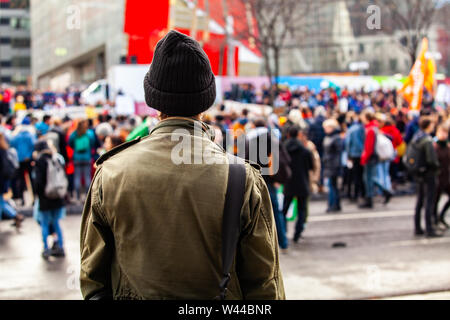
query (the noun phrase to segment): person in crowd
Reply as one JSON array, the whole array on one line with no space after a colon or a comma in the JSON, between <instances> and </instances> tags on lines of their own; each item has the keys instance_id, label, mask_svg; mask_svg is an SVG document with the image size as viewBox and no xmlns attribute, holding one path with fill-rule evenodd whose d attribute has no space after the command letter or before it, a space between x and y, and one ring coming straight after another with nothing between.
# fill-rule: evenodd
<instances>
[{"instance_id":1,"label":"person in crowd","mask_svg":"<svg viewBox=\"0 0 450 320\"><path fill-rule=\"evenodd\" d=\"M262 168L268 169L270 174L263 176L269 192L278 236L278 242L282 252L286 253L289 245L286 234L286 222L280 211L277 193L278 193L278 184L286 182L289 177L285 166L289 166L291 160L284 147L280 142L276 133L268 128L265 119L261 117L257 117L252 122L252 127L248 132L246 136L246 159L258 164ZM278 165L277 172L274 172L275 168L275 161ZM278 152L273 152L272 147L276 148Z\"/></svg>"},{"instance_id":2,"label":"person in crowd","mask_svg":"<svg viewBox=\"0 0 450 320\"><path fill-rule=\"evenodd\" d=\"M225 121L225 117L221 114L216 114L214 124L217 129L217 132L216 136L218 136L217 140L216 140L218 144L222 146L224 150L227 150L227 141L229 140L228 127Z\"/></svg>"},{"instance_id":3,"label":"person in crowd","mask_svg":"<svg viewBox=\"0 0 450 320\"><path fill-rule=\"evenodd\" d=\"M360 117L357 113L353 113L352 122L345 136L345 148L348 158L348 166L350 170L349 193L349 197L350 201L358 202L358 199L363 199L365 195L364 191L363 172L363 168L361 165L361 157L364 149L365 133L365 128L361 122Z\"/></svg>"},{"instance_id":4,"label":"person in crowd","mask_svg":"<svg viewBox=\"0 0 450 320\"><path fill-rule=\"evenodd\" d=\"M323 176L328 179L328 207L326 211L328 213L338 212L342 210L338 185L338 179L341 173L341 157L343 149L342 140L340 134L340 126L337 120L333 119L329 119L323 122L324 131L326 135L323 144L323 156L322 160L323 166Z\"/></svg>"},{"instance_id":5,"label":"person in crowd","mask_svg":"<svg viewBox=\"0 0 450 320\"><path fill-rule=\"evenodd\" d=\"M316 194L319 190L321 170L321 160L319 154L315 145L312 141L308 140L307 128L299 128L299 137L298 135L300 141L311 153L313 161L313 166L309 173L310 191L312 194Z\"/></svg>"},{"instance_id":6,"label":"person in crowd","mask_svg":"<svg viewBox=\"0 0 450 320\"><path fill-rule=\"evenodd\" d=\"M8 154L9 146L4 133L0 132L0 220L5 219L14 220L14 226L19 229L24 219L23 215L17 213L13 206L4 198L4 194L8 193L11 181L12 176L15 169L9 159Z\"/></svg>"},{"instance_id":7,"label":"person in crowd","mask_svg":"<svg viewBox=\"0 0 450 320\"><path fill-rule=\"evenodd\" d=\"M419 163L420 170L416 173L415 177L417 184L417 197L414 220L415 224L415 235L419 236L425 234L421 226L421 214L422 208L425 204L426 237L435 237L440 236L433 227L433 214L436 196L436 179L440 166L437 154L434 148L431 134L434 130L434 124L431 118L427 116L422 116L419 121L419 130L413 137L411 141L411 146L417 149L420 157L417 161L421 161Z\"/></svg>"},{"instance_id":8,"label":"person in crowd","mask_svg":"<svg viewBox=\"0 0 450 320\"><path fill-rule=\"evenodd\" d=\"M210 299L215 297L231 299L286 299L280 269L276 230L268 189L256 165L245 164L245 189L240 217L242 229L236 233L239 238L231 273L222 279L223 285L218 286L223 272L221 251L222 215L217 208L223 208L228 178L228 155L212 141L212 129L201 120L201 114L212 106L216 97L216 83L208 59L198 42L176 31L171 31L157 44L150 70L143 80L147 105L160 111L161 122L153 129L148 139L134 140L111 152L103 155L97 162L98 167L84 208L81 229L81 261L80 284L84 299L112 298L117 299ZM202 164L174 163L173 152L180 142L171 135L181 131L190 142L197 141L202 147ZM196 148L183 150L190 159L195 158Z\"/></svg>"},{"instance_id":9,"label":"person in crowd","mask_svg":"<svg viewBox=\"0 0 450 320\"><path fill-rule=\"evenodd\" d=\"M396 180L400 165L401 158L403 155L400 149L404 143L402 135L399 129L395 125L394 119L391 116L387 115L383 118L383 122L381 126L381 132L391 140L394 148L396 151L396 157L391 161L386 161L382 163L382 167L383 174L385 178L385 186L388 190L392 191L392 183Z\"/></svg>"},{"instance_id":10,"label":"person in crowd","mask_svg":"<svg viewBox=\"0 0 450 320\"><path fill-rule=\"evenodd\" d=\"M48 132L46 135L47 140L51 140L53 145L56 149L57 153L63 156L65 163L69 162L69 158L67 152L66 130L64 127L63 121L58 118L53 118Z\"/></svg>"},{"instance_id":11,"label":"person in crowd","mask_svg":"<svg viewBox=\"0 0 450 320\"><path fill-rule=\"evenodd\" d=\"M249 123L248 115L249 111L247 109L243 109L241 115L234 123L231 128L231 134L234 142L232 151L236 156L244 151L240 150L239 149L240 145L241 137L245 136L247 124Z\"/></svg>"},{"instance_id":12,"label":"person in crowd","mask_svg":"<svg viewBox=\"0 0 450 320\"><path fill-rule=\"evenodd\" d=\"M91 168L93 156L92 151L95 145L95 142L88 130L88 120L83 120L78 123L76 130L71 135L69 139L69 145L73 150L74 174L74 187L77 194L77 199L82 200L82 196L84 193L82 190L82 178L84 181L85 190L89 187L91 180Z\"/></svg>"},{"instance_id":13,"label":"person in crowd","mask_svg":"<svg viewBox=\"0 0 450 320\"><path fill-rule=\"evenodd\" d=\"M122 137L114 135L110 135L105 138L104 146L105 152L108 152L124 143L125 142L122 138Z\"/></svg>"},{"instance_id":14,"label":"person in crowd","mask_svg":"<svg viewBox=\"0 0 450 320\"><path fill-rule=\"evenodd\" d=\"M408 144L410 143L412 139L419 129L419 116L418 112L414 111L410 111L407 116L408 120L405 131L404 141Z\"/></svg>"},{"instance_id":15,"label":"person in crowd","mask_svg":"<svg viewBox=\"0 0 450 320\"><path fill-rule=\"evenodd\" d=\"M46 261L51 256L60 257L64 257L65 253L63 245L63 236L59 221L63 217L64 202L65 194L49 194L49 184L53 184L52 187L55 188L64 182L59 181L61 175L53 175L52 181L49 181L49 177L48 170L51 170L50 166L54 167L62 172L62 178L66 179L64 167L64 158L61 156L56 156L56 152L51 150L46 140L40 140L36 143L35 150L37 154L36 164L34 168L35 180L34 179L36 193L38 197L38 220L40 224L43 243L43 248L42 256ZM51 234L52 230L57 236L57 240L50 249L48 243L48 238Z\"/></svg>"},{"instance_id":16,"label":"person in crowd","mask_svg":"<svg viewBox=\"0 0 450 320\"><path fill-rule=\"evenodd\" d=\"M385 198L384 203L387 204L390 200L393 194L388 190L379 182L377 174L377 167L378 159L375 151L376 137L379 125L375 118L373 110L369 109L365 109L362 114L362 120L365 126L365 137L364 149L361 158L361 164L364 168L365 197L365 201L358 207L363 208L373 208L373 198L375 194L375 186L377 186L382 192Z\"/></svg>"},{"instance_id":17,"label":"person in crowd","mask_svg":"<svg viewBox=\"0 0 450 320\"><path fill-rule=\"evenodd\" d=\"M400 133L392 129L389 122L389 127L385 128L388 121L386 114L382 113L377 113L376 117L379 127L377 133L381 134L387 137L391 143L394 150L403 140ZM377 176L378 180L382 185L385 189L392 193L392 183L390 173L390 169L391 161L396 159L378 159L377 166Z\"/></svg>"},{"instance_id":18,"label":"person in crowd","mask_svg":"<svg viewBox=\"0 0 450 320\"><path fill-rule=\"evenodd\" d=\"M446 229L450 228L449 224L446 222L445 217L447 211L450 207L450 148L448 138L449 132L449 128L446 124L441 124L436 131L436 139L437 139L435 147L440 167L438 178L438 183L434 208L434 223L437 225L442 224ZM441 210L439 215L438 213L438 209L440 199L443 194L447 195L448 198Z\"/></svg>"},{"instance_id":19,"label":"person in crowd","mask_svg":"<svg viewBox=\"0 0 450 320\"><path fill-rule=\"evenodd\" d=\"M310 182L309 177L310 173L313 169L313 157L311 152L300 141L306 139L302 136L306 135L296 126L292 126L289 130L288 139L285 143L285 147L291 159L290 165L292 172L292 176L285 185L284 194L283 214L286 219L291 202L295 198L297 198L298 207L297 218L293 240L296 244L303 234L307 216L308 206L308 199L310 191Z\"/></svg>"},{"instance_id":20,"label":"person in crowd","mask_svg":"<svg viewBox=\"0 0 450 320\"><path fill-rule=\"evenodd\" d=\"M12 97L12 93L10 89L5 86L2 86L0 89L1 98L0 101L0 114L4 116L7 116L10 112L10 105Z\"/></svg>"},{"instance_id":21,"label":"person in crowd","mask_svg":"<svg viewBox=\"0 0 450 320\"><path fill-rule=\"evenodd\" d=\"M25 205L24 193L27 188L27 177L32 184L31 168L32 170L32 156L36 139L35 131L31 124L30 117L25 117L22 122L22 125L15 128L12 134L11 146L17 151L20 166L16 176L15 182L13 186L14 198L22 201L22 205Z\"/></svg>"},{"instance_id":22,"label":"person in crowd","mask_svg":"<svg viewBox=\"0 0 450 320\"><path fill-rule=\"evenodd\" d=\"M49 132L51 123L51 119L52 117L50 115L46 114L45 116L44 114L42 121L37 123L36 125L36 129L38 136L42 136L47 134Z\"/></svg>"},{"instance_id":23,"label":"person in crowd","mask_svg":"<svg viewBox=\"0 0 450 320\"><path fill-rule=\"evenodd\" d=\"M323 155L323 142L326 134L324 133L323 123L326 119L326 109L321 106L315 108L314 113L314 119L311 124L309 128L308 135L309 140L313 142L316 147L322 162L320 167L324 168ZM324 173L323 175L323 168L321 174L320 188L319 192L323 192L323 181Z\"/></svg>"},{"instance_id":24,"label":"person in crowd","mask_svg":"<svg viewBox=\"0 0 450 320\"><path fill-rule=\"evenodd\" d=\"M13 109L14 113L18 113L16 112L21 111L27 110L27 107L24 102L24 97L22 95L18 95L20 96L17 96L16 101L15 101Z\"/></svg>"}]
</instances>

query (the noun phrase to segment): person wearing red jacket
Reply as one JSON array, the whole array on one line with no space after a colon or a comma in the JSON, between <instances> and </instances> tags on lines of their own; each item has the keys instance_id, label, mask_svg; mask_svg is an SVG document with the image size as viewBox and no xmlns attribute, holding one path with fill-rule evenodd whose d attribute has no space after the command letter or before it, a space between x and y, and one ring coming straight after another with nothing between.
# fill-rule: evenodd
<instances>
[{"instance_id":1,"label":"person wearing red jacket","mask_svg":"<svg viewBox=\"0 0 450 320\"><path fill-rule=\"evenodd\" d=\"M386 121L385 119L384 125L381 129L382 133L386 135L392 142L395 150L400 150L398 149L404 142L403 137L399 129L395 126L395 122L391 116L387 116ZM401 158L398 154L390 165L392 169L391 173L394 183L397 179ZM389 168L388 171L389 173Z\"/></svg>"},{"instance_id":2,"label":"person wearing red jacket","mask_svg":"<svg viewBox=\"0 0 450 320\"><path fill-rule=\"evenodd\" d=\"M364 203L359 206L361 208L373 208L374 185L378 186L382 191L385 198L384 204L387 204L392 196L392 193L388 190L378 181L377 172L377 167L378 159L375 151L376 139L379 123L375 120L375 116L372 110L366 109L362 114L362 120L365 126L365 131L366 135L363 152L361 158L361 165L364 166L364 181L366 189L366 198Z\"/></svg>"},{"instance_id":3,"label":"person wearing red jacket","mask_svg":"<svg viewBox=\"0 0 450 320\"><path fill-rule=\"evenodd\" d=\"M398 128L394 125L394 123L393 119L389 116L388 116L381 129L382 133L384 134L392 141L394 149L397 149L403 142L404 141L401 133ZM398 156L392 161L395 163L399 163L400 161L400 157Z\"/></svg>"}]
</instances>

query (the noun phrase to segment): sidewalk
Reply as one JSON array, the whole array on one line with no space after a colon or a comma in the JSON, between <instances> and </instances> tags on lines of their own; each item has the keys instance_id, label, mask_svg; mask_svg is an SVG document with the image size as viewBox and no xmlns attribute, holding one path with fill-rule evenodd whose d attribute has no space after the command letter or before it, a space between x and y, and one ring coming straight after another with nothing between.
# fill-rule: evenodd
<instances>
[{"instance_id":1,"label":"sidewalk","mask_svg":"<svg viewBox=\"0 0 450 320\"><path fill-rule=\"evenodd\" d=\"M441 292L437 292L429 293L417 294L401 296L385 298L381 299L382 300L450 300L450 291L445 291Z\"/></svg>"}]
</instances>

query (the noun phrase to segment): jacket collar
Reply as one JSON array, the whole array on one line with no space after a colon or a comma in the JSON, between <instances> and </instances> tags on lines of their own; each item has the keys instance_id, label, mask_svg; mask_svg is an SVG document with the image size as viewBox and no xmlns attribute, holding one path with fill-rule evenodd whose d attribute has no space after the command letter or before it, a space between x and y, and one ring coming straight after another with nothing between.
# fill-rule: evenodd
<instances>
[{"instance_id":1,"label":"jacket collar","mask_svg":"<svg viewBox=\"0 0 450 320\"><path fill-rule=\"evenodd\" d=\"M150 135L162 133L171 133L175 130L180 128L187 129L191 134L196 136L205 135L213 142L215 138L215 134L214 130L210 126L203 122L199 120L193 118L181 117L171 117L161 121L151 130Z\"/></svg>"}]
</instances>

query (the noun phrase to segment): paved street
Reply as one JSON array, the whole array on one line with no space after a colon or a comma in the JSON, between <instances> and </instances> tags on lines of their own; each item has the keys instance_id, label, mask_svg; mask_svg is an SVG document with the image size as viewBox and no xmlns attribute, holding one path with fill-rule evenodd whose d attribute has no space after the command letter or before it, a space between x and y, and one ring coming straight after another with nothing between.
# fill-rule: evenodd
<instances>
[{"instance_id":1,"label":"paved street","mask_svg":"<svg viewBox=\"0 0 450 320\"><path fill-rule=\"evenodd\" d=\"M325 202L313 202L310 206L310 217L304 237L298 245L291 245L288 253L281 255L281 262L286 291L288 299L338 299L377 298L450 299L450 232L443 238L434 239L416 238L413 234L413 216L414 199L410 197L395 198L386 208L377 202L375 211L360 212L355 205L344 202L344 212L340 214L325 215ZM38 225L31 219L26 220L22 232L18 234L9 226L11 222L0 222L0 264L2 268L0 274L0 299L81 299L77 286L79 255L79 216L69 216L63 222L63 229L65 233L67 256L65 260L53 260L46 262L40 258L41 242ZM345 243L346 247L332 248L335 242ZM293 225L289 225L289 231L293 232Z\"/></svg>"}]
</instances>

